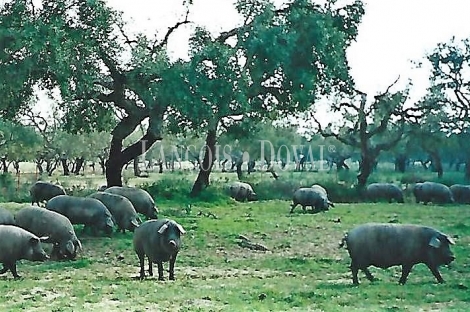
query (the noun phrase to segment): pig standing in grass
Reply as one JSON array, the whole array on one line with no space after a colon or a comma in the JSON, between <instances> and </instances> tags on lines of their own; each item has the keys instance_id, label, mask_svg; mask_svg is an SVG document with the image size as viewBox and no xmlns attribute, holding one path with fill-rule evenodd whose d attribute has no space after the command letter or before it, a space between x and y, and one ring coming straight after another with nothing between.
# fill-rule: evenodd
<instances>
[{"instance_id":1,"label":"pig standing in grass","mask_svg":"<svg viewBox=\"0 0 470 312\"><path fill-rule=\"evenodd\" d=\"M361 269L369 280L373 281L374 279L368 268L371 265L381 268L386 268L397 265L402 265L402 274L399 280L399 284L405 284L408 276L412 268L415 264L422 263L426 264L440 284L444 281L438 270L439 265L451 263L455 258L450 249L449 244L454 244L454 241L448 236L432 228L423 226L407 224L408 225L383 223L369 223L358 226L347 233L339 247L342 247L345 243L351 259L352 280L354 284L358 285L358 270Z\"/></svg>"},{"instance_id":2,"label":"pig standing in grass","mask_svg":"<svg viewBox=\"0 0 470 312\"><path fill-rule=\"evenodd\" d=\"M40 181L36 181L38 182L34 183L30 190L31 202L33 206L36 202L38 206L41 201L47 201L56 196L61 195L65 195L66 193L62 186L46 182Z\"/></svg>"},{"instance_id":3,"label":"pig standing in grass","mask_svg":"<svg viewBox=\"0 0 470 312\"><path fill-rule=\"evenodd\" d=\"M246 201L244 200L252 201L256 201L257 199L257 195L253 190L252 186L250 184L243 182L237 182L239 181L232 183L229 187L230 196L236 200L237 201Z\"/></svg>"},{"instance_id":4,"label":"pig standing in grass","mask_svg":"<svg viewBox=\"0 0 470 312\"><path fill-rule=\"evenodd\" d=\"M125 197L115 194L103 192L96 192L88 196L88 197L97 199L103 203L108 209L111 213L116 221L118 227L118 231L121 230L124 234L126 230L133 231L141 222L139 217L131 202Z\"/></svg>"},{"instance_id":5,"label":"pig standing in grass","mask_svg":"<svg viewBox=\"0 0 470 312\"><path fill-rule=\"evenodd\" d=\"M166 219L160 220L149 220L143 223L135 230L133 239L134 249L138 256L140 263L140 279L145 279L144 260L146 256L148 258L149 266L149 275L153 276L152 263L157 263L158 267L158 280L164 280L163 273L163 262L169 261L169 279L174 281L174 267L177 255L181 246L181 240L180 236L186 232L181 225L172 220Z\"/></svg>"},{"instance_id":6,"label":"pig standing in grass","mask_svg":"<svg viewBox=\"0 0 470 312\"><path fill-rule=\"evenodd\" d=\"M67 217L72 224L83 224L87 227L91 227L95 235L98 230L102 230L107 234L111 234L114 224L112 215L103 203L96 199L92 198L85 198L66 195L60 195L53 198L47 202L46 207L49 210L57 212Z\"/></svg>"},{"instance_id":7,"label":"pig standing in grass","mask_svg":"<svg viewBox=\"0 0 470 312\"><path fill-rule=\"evenodd\" d=\"M394 200L399 203L404 203L404 198L402 190L394 184L390 183L373 183L366 187L366 195L367 199L374 202L382 200L386 200L390 203Z\"/></svg>"},{"instance_id":8,"label":"pig standing in grass","mask_svg":"<svg viewBox=\"0 0 470 312\"><path fill-rule=\"evenodd\" d=\"M15 225L15 222L13 214L7 209L0 207L0 224L5 225Z\"/></svg>"},{"instance_id":9,"label":"pig standing in grass","mask_svg":"<svg viewBox=\"0 0 470 312\"><path fill-rule=\"evenodd\" d=\"M123 196L129 199L137 212L142 214L151 219L158 219L158 210L153 199L147 191L134 187L128 187L126 186L122 187L118 186L114 186L104 190L104 192Z\"/></svg>"},{"instance_id":10,"label":"pig standing in grass","mask_svg":"<svg viewBox=\"0 0 470 312\"><path fill-rule=\"evenodd\" d=\"M453 196L456 203L466 204L470 204L470 185L455 184L450 187Z\"/></svg>"},{"instance_id":11,"label":"pig standing in grass","mask_svg":"<svg viewBox=\"0 0 470 312\"><path fill-rule=\"evenodd\" d=\"M45 236L49 238L43 242L54 244L53 250L51 255L60 259L75 259L77 251L81 249L81 244L76 235L73 226L68 218L56 212L41 208L31 206L20 209L15 215L15 219L18 226L40 237Z\"/></svg>"},{"instance_id":12,"label":"pig standing in grass","mask_svg":"<svg viewBox=\"0 0 470 312\"><path fill-rule=\"evenodd\" d=\"M439 204L453 203L454 199L451 190L445 185L440 183L432 182L425 182L423 183L416 183L413 189L413 192L417 203L422 202L426 205L429 201L434 203Z\"/></svg>"},{"instance_id":13,"label":"pig standing in grass","mask_svg":"<svg viewBox=\"0 0 470 312\"><path fill-rule=\"evenodd\" d=\"M326 192L321 186L320 188L314 187L315 188L309 187L300 188L295 191L293 195L293 203L291 204L291 208L290 213L292 213L296 206L300 204L302 207L303 211L306 211L306 207L308 206L312 207L312 211L316 212L328 210L330 206L334 207L333 203L328 199Z\"/></svg>"},{"instance_id":14,"label":"pig standing in grass","mask_svg":"<svg viewBox=\"0 0 470 312\"><path fill-rule=\"evenodd\" d=\"M3 265L3 269L0 270L0 274L5 274L9 269L15 278L20 278L20 276L17 272L16 261L23 259L34 261L43 261L49 258L41 246L41 239L35 235L21 228L10 225L0 225L0 261Z\"/></svg>"}]
</instances>

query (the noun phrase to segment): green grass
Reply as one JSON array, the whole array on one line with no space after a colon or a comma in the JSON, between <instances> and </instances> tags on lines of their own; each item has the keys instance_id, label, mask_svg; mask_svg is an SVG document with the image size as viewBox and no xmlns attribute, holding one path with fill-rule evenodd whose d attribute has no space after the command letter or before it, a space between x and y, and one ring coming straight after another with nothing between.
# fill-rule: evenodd
<instances>
[{"instance_id":1,"label":"green grass","mask_svg":"<svg viewBox=\"0 0 470 312\"><path fill-rule=\"evenodd\" d=\"M18 263L18 271L23 278L15 281L9 273L0 276L0 311L9 311L163 311L349 311L448 310L467 311L470 304L470 208L466 206L445 206L406 204L339 204L328 212L317 214L303 214L300 208L289 215L289 201L265 201L254 203L238 203L228 201L221 206L194 204L189 215L182 204L161 204L162 217L172 217L184 226L187 232L183 239L183 246L176 263L176 281L157 281L155 277L140 281L136 279L139 269L137 257L133 251L131 233L115 233L112 238L84 235L76 228L84 248L76 261L34 263L24 260ZM379 280L371 283L360 273L360 285L356 288L352 284L347 251L337 247L344 233L355 225L370 221L385 222L416 223L435 227L455 237L457 243L452 248L457 258L450 268L442 267L441 272L447 283L439 285L425 266L421 264L414 267L405 286L398 285L400 267L393 267L386 270L371 268L372 272ZM240 234L268 247L270 251L256 251L240 247L238 243ZM21 204L1 204L12 210L20 209Z\"/></svg>"}]
</instances>

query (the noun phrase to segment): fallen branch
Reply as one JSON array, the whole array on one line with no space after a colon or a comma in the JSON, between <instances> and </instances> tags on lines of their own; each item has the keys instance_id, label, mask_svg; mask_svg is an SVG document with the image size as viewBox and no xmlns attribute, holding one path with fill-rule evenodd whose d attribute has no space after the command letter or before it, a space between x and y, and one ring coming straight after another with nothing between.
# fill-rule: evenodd
<instances>
[{"instance_id":1,"label":"fallen branch","mask_svg":"<svg viewBox=\"0 0 470 312\"><path fill-rule=\"evenodd\" d=\"M201 211L199 211L197 215L198 216L213 217L211 218L218 219L218 217L214 214L211 212L205 213Z\"/></svg>"},{"instance_id":2,"label":"fallen branch","mask_svg":"<svg viewBox=\"0 0 470 312\"><path fill-rule=\"evenodd\" d=\"M240 247L252 249L252 250L269 251L269 249L265 246L259 243L255 243L250 241L247 237L243 235L239 235L239 239L238 244Z\"/></svg>"}]
</instances>

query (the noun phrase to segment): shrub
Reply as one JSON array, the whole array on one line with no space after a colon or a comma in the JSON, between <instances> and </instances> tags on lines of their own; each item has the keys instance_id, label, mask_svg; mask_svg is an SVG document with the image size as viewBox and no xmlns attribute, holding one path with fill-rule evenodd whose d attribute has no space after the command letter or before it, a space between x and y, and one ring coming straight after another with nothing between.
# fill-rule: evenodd
<instances>
[{"instance_id":1,"label":"shrub","mask_svg":"<svg viewBox=\"0 0 470 312\"><path fill-rule=\"evenodd\" d=\"M8 173L0 174L0 202L16 202L18 203L29 202L30 198L29 191L29 184L22 183L15 179L12 175Z\"/></svg>"},{"instance_id":2,"label":"shrub","mask_svg":"<svg viewBox=\"0 0 470 312\"><path fill-rule=\"evenodd\" d=\"M229 199L226 193L224 192L223 187L216 184L212 184L208 187L202 190L202 191L198 196L193 198L189 196L193 183L194 182L188 180L185 176L179 176L175 177L166 177L152 183L146 183L140 186L141 188L145 190L157 201L165 200L167 201L176 202L185 206L195 202L202 202L215 204L226 203Z\"/></svg>"}]
</instances>

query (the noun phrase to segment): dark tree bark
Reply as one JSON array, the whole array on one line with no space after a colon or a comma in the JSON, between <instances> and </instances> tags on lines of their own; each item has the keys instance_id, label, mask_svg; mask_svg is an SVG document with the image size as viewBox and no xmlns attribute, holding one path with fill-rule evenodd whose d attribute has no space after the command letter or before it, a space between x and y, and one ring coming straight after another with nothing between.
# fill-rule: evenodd
<instances>
[{"instance_id":1,"label":"dark tree bark","mask_svg":"<svg viewBox=\"0 0 470 312\"><path fill-rule=\"evenodd\" d=\"M99 160L99 164L101 169L102 175L105 175L106 169L106 157L104 156L98 156Z\"/></svg>"},{"instance_id":2,"label":"dark tree bark","mask_svg":"<svg viewBox=\"0 0 470 312\"><path fill-rule=\"evenodd\" d=\"M466 180L470 180L470 157L467 157L465 163L465 178Z\"/></svg>"},{"instance_id":3,"label":"dark tree bark","mask_svg":"<svg viewBox=\"0 0 470 312\"><path fill-rule=\"evenodd\" d=\"M254 160L250 160L248 163L248 168L247 173L250 174L250 173L255 171L255 167L256 163Z\"/></svg>"},{"instance_id":4,"label":"dark tree bark","mask_svg":"<svg viewBox=\"0 0 470 312\"><path fill-rule=\"evenodd\" d=\"M16 160L15 159L12 163L15 170L15 173L18 174L20 173L20 161Z\"/></svg>"},{"instance_id":5,"label":"dark tree bark","mask_svg":"<svg viewBox=\"0 0 470 312\"><path fill-rule=\"evenodd\" d=\"M2 169L3 173L8 173L7 157L6 156L2 156L0 159L2 165Z\"/></svg>"},{"instance_id":6,"label":"dark tree bark","mask_svg":"<svg viewBox=\"0 0 470 312\"><path fill-rule=\"evenodd\" d=\"M65 176L69 176L70 174L70 172L67 159L65 156L61 156L60 159L61 164L63 169L63 175Z\"/></svg>"},{"instance_id":7,"label":"dark tree bark","mask_svg":"<svg viewBox=\"0 0 470 312\"><path fill-rule=\"evenodd\" d=\"M84 163L85 160L84 157L77 157L75 163L74 171L72 172L76 175L79 175L81 170L82 170ZM93 171L94 169L94 164L93 166Z\"/></svg>"},{"instance_id":8,"label":"dark tree bark","mask_svg":"<svg viewBox=\"0 0 470 312\"><path fill-rule=\"evenodd\" d=\"M442 178L443 174L443 167L441 158L438 152L436 151L430 151L429 154L430 155L433 169L434 172L437 172L438 176L438 178Z\"/></svg>"},{"instance_id":9,"label":"dark tree bark","mask_svg":"<svg viewBox=\"0 0 470 312\"><path fill-rule=\"evenodd\" d=\"M376 163L377 154L376 156L374 152L367 152L361 154L361 159L360 172L357 176L359 189L361 189L365 188L368 178L373 171Z\"/></svg>"},{"instance_id":10,"label":"dark tree bark","mask_svg":"<svg viewBox=\"0 0 470 312\"><path fill-rule=\"evenodd\" d=\"M53 158L48 158L45 160L46 164L46 169L48 176L52 176L53 173L57 167L58 163L58 160Z\"/></svg>"},{"instance_id":11,"label":"dark tree bark","mask_svg":"<svg viewBox=\"0 0 470 312\"><path fill-rule=\"evenodd\" d=\"M407 160L407 156L404 154L398 154L395 159L395 171L402 173L404 173L406 170Z\"/></svg>"},{"instance_id":12,"label":"dark tree bark","mask_svg":"<svg viewBox=\"0 0 470 312\"><path fill-rule=\"evenodd\" d=\"M134 176L136 177L140 177L141 175L141 171L139 165L139 158L138 156L133 159L133 166Z\"/></svg>"},{"instance_id":13,"label":"dark tree bark","mask_svg":"<svg viewBox=\"0 0 470 312\"><path fill-rule=\"evenodd\" d=\"M44 159L40 158L37 158L35 161L37 170L38 170L39 175L42 175L44 172L44 168L43 170L42 164L44 163Z\"/></svg>"},{"instance_id":14,"label":"dark tree bark","mask_svg":"<svg viewBox=\"0 0 470 312\"><path fill-rule=\"evenodd\" d=\"M202 190L208 186L210 182L209 177L212 170L213 164L215 160L216 154L216 129L211 129L213 130L209 130L206 139L206 144L204 147L205 151L204 152L204 157L197 177L195 181L191 191L190 196L194 197L200 194Z\"/></svg>"},{"instance_id":15,"label":"dark tree bark","mask_svg":"<svg viewBox=\"0 0 470 312\"><path fill-rule=\"evenodd\" d=\"M119 136L113 135L111 142L109 157L106 163L106 173L107 185L108 187L115 186L122 186L122 169L126 164L150 148L157 140L161 139L161 137L155 135L148 130L147 133L137 142L123 150L123 139L119 138Z\"/></svg>"},{"instance_id":16,"label":"dark tree bark","mask_svg":"<svg viewBox=\"0 0 470 312\"><path fill-rule=\"evenodd\" d=\"M241 180L243 178L243 174L242 169L243 161L242 157L241 157L237 159L236 164L236 172L238 180Z\"/></svg>"},{"instance_id":17,"label":"dark tree bark","mask_svg":"<svg viewBox=\"0 0 470 312\"><path fill-rule=\"evenodd\" d=\"M221 164L222 168L222 172L227 172L226 168L225 167L225 166L228 161L228 159L224 159L226 160L223 160Z\"/></svg>"}]
</instances>

